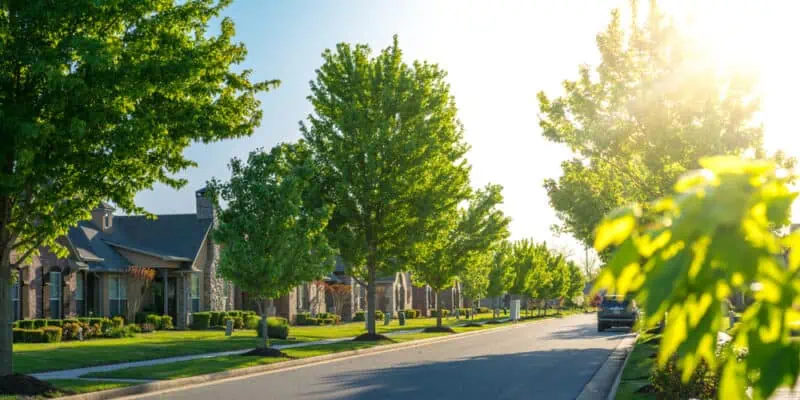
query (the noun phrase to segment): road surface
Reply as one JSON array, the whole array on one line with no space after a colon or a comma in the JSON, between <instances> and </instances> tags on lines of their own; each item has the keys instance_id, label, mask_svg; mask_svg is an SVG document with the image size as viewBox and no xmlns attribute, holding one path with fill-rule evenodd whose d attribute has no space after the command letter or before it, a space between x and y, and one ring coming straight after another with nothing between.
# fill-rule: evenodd
<instances>
[{"instance_id":1,"label":"road surface","mask_svg":"<svg viewBox=\"0 0 800 400\"><path fill-rule=\"evenodd\" d=\"M148 399L218 400L227 399L286 399L315 400L355 399L407 400L426 399L490 400L495 399L574 399L627 332L620 329L597 333L594 313L569 317L523 324L512 328L419 347L364 356L253 376L142 397Z\"/></svg>"}]
</instances>

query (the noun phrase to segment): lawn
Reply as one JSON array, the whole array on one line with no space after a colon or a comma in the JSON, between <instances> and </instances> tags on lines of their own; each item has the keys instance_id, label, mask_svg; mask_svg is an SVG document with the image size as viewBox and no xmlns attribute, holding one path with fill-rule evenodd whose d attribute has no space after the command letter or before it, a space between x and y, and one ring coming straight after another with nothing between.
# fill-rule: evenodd
<instances>
[{"instance_id":1,"label":"lawn","mask_svg":"<svg viewBox=\"0 0 800 400\"><path fill-rule=\"evenodd\" d=\"M639 337L622 374L615 400L646 400L657 399L654 393L637 393L637 390L650 383L649 378L656 359L651 356L658 351L658 342L661 336L646 333L642 333Z\"/></svg>"},{"instance_id":2,"label":"lawn","mask_svg":"<svg viewBox=\"0 0 800 400\"><path fill-rule=\"evenodd\" d=\"M58 343L36 344L26 343L14 344L13 362L15 372L25 374L48 371L68 369L124 362L145 360L177 356L253 348L259 343L254 330L241 330L228 337L224 336L224 331L164 331L146 334L140 334L133 338L111 339L95 339L82 342L76 341ZM288 343L285 341L272 341L276 343Z\"/></svg>"},{"instance_id":3,"label":"lawn","mask_svg":"<svg viewBox=\"0 0 800 400\"><path fill-rule=\"evenodd\" d=\"M153 366L128 368L114 371L92 373L84 376L94 378L133 379L166 380L174 379L229 370L269 364L284 361L288 358L278 358L235 356L224 356L171 363ZM396 342L405 342L447 335L447 333L411 333L392 337L392 341L368 342L355 342L351 341L286 349L282 351L290 357L300 359L351 350L360 349L389 344ZM481 327L454 327L455 333L462 333L488 329L502 325L486 325Z\"/></svg>"},{"instance_id":4,"label":"lawn","mask_svg":"<svg viewBox=\"0 0 800 400\"><path fill-rule=\"evenodd\" d=\"M126 382L104 381L103 382L82 380L78 379L55 379L47 381L52 385L61 391L52 392L48 393L44 396L39 396L35 398L54 398L64 396L65 392L79 394L103 390L107 390L134 385L136 383ZM0 400L16 400L21 397L12 395L0 395Z\"/></svg>"},{"instance_id":5,"label":"lawn","mask_svg":"<svg viewBox=\"0 0 800 400\"><path fill-rule=\"evenodd\" d=\"M254 348L259 342L253 330L238 330L230 337L226 337L221 329L208 331L164 331L147 334L139 334L135 338L113 339L96 339L83 342L74 341L58 343L38 344L22 343L14 345L14 371L23 374L78 368L126 362ZM365 332L364 322L353 322L332 326L294 326L290 328L290 338L297 342L334 338L353 337ZM400 326L396 319L385 327L380 320L377 327L378 332L383 333L435 326L436 318L406 319L406 325ZM466 322L463 318L458 320L452 317L443 319L443 324L450 326ZM485 321L491 319L491 313L477 314L473 321ZM273 344L289 343L288 341L273 340ZM563 315L569 315L575 311L565 311Z\"/></svg>"}]
</instances>

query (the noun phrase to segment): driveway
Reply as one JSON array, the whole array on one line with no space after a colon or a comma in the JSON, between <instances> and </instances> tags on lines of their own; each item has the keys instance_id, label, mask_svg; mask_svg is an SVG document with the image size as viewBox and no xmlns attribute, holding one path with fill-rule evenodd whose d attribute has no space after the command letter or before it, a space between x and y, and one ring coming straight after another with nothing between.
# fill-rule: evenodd
<instances>
[{"instance_id":1,"label":"driveway","mask_svg":"<svg viewBox=\"0 0 800 400\"><path fill-rule=\"evenodd\" d=\"M524 324L511 328L425 346L329 362L215 383L137 398L157 399L161 398L199 400L239 399L383 399L456 399L460 400L519 399L574 399L627 332L622 330L597 333L594 313Z\"/></svg>"}]
</instances>

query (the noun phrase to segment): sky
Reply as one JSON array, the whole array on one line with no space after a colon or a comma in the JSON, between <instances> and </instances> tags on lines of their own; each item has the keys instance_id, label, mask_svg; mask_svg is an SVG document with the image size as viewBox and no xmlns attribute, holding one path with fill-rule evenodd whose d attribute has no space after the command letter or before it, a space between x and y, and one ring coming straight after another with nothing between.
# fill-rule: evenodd
<instances>
[{"instance_id":1,"label":"sky","mask_svg":"<svg viewBox=\"0 0 800 400\"><path fill-rule=\"evenodd\" d=\"M236 39L247 45L248 57L239 68L252 69L254 80L280 79L280 88L260 96L264 113L261 125L251 137L208 144L193 144L184 154L200 165L179 175L190 183L179 191L161 185L137 195L136 203L157 214L194 213L194 192L213 177L228 179L227 165L231 157L246 157L249 151L299 139L298 123L312 111L306 98L323 50L341 42L366 43L375 51L387 47L396 33L406 61L418 59L437 63L446 70L465 130L465 139L472 147L467 156L472 166L472 186L479 187L491 182L504 185L504 212L512 217L512 239L531 237L568 252L576 259L583 259L583 248L570 237L554 237L549 228L558 221L549 206L542 180L560 176L560 163L571 155L565 147L545 141L539 134L537 92L544 91L552 97L561 94L561 81L576 78L579 64L596 64L599 58L594 37L608 24L611 8L626 7L628 0L556 1L372 1L366 0L318 1L300 0L286 1L236 0L224 13L236 23ZM783 148L796 155L791 123L792 103L780 101L798 92L799 84L784 79L800 68L795 57L781 49L779 39L799 36L791 15L777 3L733 2L710 1L698 6L671 1L667 8L678 15L698 12L704 19L697 33L716 43L721 58L754 61L764 74L765 106L764 116L768 149Z\"/></svg>"}]
</instances>

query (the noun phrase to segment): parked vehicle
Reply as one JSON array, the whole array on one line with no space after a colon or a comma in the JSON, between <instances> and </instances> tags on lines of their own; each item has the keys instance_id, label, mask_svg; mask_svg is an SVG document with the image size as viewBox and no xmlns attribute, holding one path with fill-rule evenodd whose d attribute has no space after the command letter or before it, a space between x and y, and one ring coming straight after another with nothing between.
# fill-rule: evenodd
<instances>
[{"instance_id":1,"label":"parked vehicle","mask_svg":"<svg viewBox=\"0 0 800 400\"><path fill-rule=\"evenodd\" d=\"M597 312L597 326L598 332L602 332L609 328L622 326L632 328L636 323L640 316L640 311L636 304L635 300L617 295L604 295Z\"/></svg>"}]
</instances>

